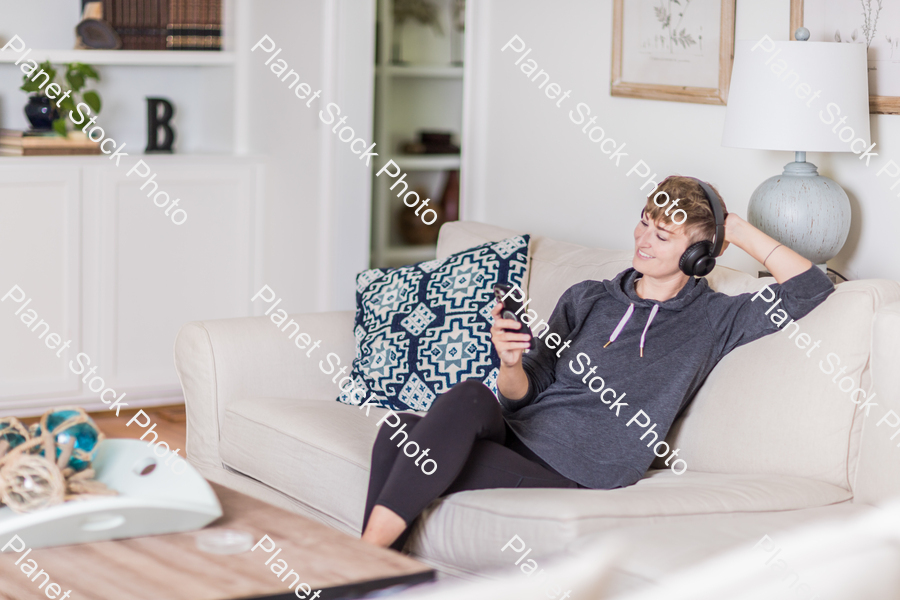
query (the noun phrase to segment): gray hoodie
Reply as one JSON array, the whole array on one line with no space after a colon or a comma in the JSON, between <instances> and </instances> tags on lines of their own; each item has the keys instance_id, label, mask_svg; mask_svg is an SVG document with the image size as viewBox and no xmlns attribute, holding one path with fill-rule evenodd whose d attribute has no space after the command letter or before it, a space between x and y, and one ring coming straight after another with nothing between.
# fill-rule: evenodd
<instances>
[{"instance_id":1,"label":"gray hoodie","mask_svg":"<svg viewBox=\"0 0 900 600\"><path fill-rule=\"evenodd\" d=\"M550 318L546 336L539 330L535 349L523 354L522 362L530 384L526 395L516 402L499 395L505 419L526 446L564 476L592 489L608 489L630 485L641 479L653 461L653 433L662 442L674 420L687 405L718 361L734 348L780 330L770 318L781 308L794 320L804 317L835 289L823 271L814 266L780 285L771 286L777 297L767 304L768 294L751 302L752 292L733 296L711 291L705 279L691 278L675 298L662 302L640 298L633 287L640 274L630 267L611 280L581 282L569 288L561 297ZM644 418L625 426L641 409L657 426L642 441ZM551 332L572 343L569 348L551 350L544 341ZM764 313L782 300L768 317Z\"/></svg>"}]
</instances>

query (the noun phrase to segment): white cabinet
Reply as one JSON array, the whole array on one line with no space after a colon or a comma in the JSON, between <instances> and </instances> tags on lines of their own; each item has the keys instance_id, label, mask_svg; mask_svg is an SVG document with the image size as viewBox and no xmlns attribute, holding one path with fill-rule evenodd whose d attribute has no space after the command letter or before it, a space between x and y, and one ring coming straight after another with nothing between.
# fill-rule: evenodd
<instances>
[{"instance_id":1,"label":"white cabinet","mask_svg":"<svg viewBox=\"0 0 900 600\"><path fill-rule=\"evenodd\" d=\"M55 333L65 339L81 339L81 168L58 166L52 169L18 164L11 167L0 167L0 254L3 258L0 274L0 315L0 402L30 394L64 397L79 393L77 379L38 335ZM29 326L38 326L38 333L32 333L21 319L31 317L31 309L39 318ZM49 333L40 324L41 320L49 324ZM13 289L17 285L24 295Z\"/></svg>"},{"instance_id":2,"label":"white cabinet","mask_svg":"<svg viewBox=\"0 0 900 600\"><path fill-rule=\"evenodd\" d=\"M82 351L108 386L128 394L129 407L181 400L181 389L173 365L172 348L177 330L191 320L251 316L251 296L261 285L261 200L258 196L263 167L254 159L234 157L144 156L157 175L154 181L173 198L178 198L189 218L179 226L145 194L153 185L138 189L145 180L126 176L126 165L117 168L104 157L3 159L0 163L0 246L3 268L0 278L0 298L17 285L27 297L17 304L18 291L0 303L0 415L38 414L48 407L71 403L93 410L107 408L68 365ZM50 326L32 330L21 319L31 309ZM47 348L46 336L54 332L72 345L64 350ZM14 314L30 297L31 301L18 315Z\"/></svg>"}]
</instances>

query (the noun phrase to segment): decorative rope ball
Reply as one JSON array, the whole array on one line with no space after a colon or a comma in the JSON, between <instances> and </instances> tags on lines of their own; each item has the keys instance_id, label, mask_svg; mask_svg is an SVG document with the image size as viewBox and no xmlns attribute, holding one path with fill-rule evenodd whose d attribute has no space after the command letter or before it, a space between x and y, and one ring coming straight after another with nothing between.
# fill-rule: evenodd
<instances>
[{"instance_id":1,"label":"decorative rope ball","mask_svg":"<svg viewBox=\"0 0 900 600\"><path fill-rule=\"evenodd\" d=\"M95 423L81 407L64 407L47 411L38 422L26 428L15 418L0 419L0 502L17 512L29 512L52 506L65 501L100 495L113 495L118 493L95 479L96 474L91 467L98 445L105 438Z\"/></svg>"},{"instance_id":2,"label":"decorative rope ball","mask_svg":"<svg viewBox=\"0 0 900 600\"><path fill-rule=\"evenodd\" d=\"M19 454L5 463L0 473L0 500L17 512L28 512L62 503L65 499L66 483L61 471L54 463L42 456L30 454Z\"/></svg>"}]
</instances>

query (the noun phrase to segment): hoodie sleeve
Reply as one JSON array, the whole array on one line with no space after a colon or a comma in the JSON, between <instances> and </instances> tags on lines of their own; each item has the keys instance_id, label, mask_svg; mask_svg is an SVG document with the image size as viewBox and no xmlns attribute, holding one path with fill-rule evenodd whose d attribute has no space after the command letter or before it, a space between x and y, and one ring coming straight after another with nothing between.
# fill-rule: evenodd
<instances>
[{"instance_id":1,"label":"hoodie sleeve","mask_svg":"<svg viewBox=\"0 0 900 600\"><path fill-rule=\"evenodd\" d=\"M537 396L551 385L557 379L555 374L557 355L576 327L578 320L575 309L579 304L579 299L584 296L586 281L570 287L561 296L548 321L549 328L543 333L543 325L540 331L535 332L535 323L532 323L532 332L542 335L535 340L535 348L523 354L522 365L529 383L527 393L519 400L511 400L498 393L498 399L504 408L512 412L532 403ZM546 344L550 335L555 333L559 338L558 346L552 349Z\"/></svg>"},{"instance_id":2,"label":"hoodie sleeve","mask_svg":"<svg viewBox=\"0 0 900 600\"><path fill-rule=\"evenodd\" d=\"M716 293L709 300L707 316L712 332L718 339L719 358L740 346L780 330L785 323L802 318L824 301L826 297L834 291L834 286L825 273L814 265L808 270L795 276L781 284L772 284L755 293L748 293L732 296Z\"/></svg>"}]
</instances>

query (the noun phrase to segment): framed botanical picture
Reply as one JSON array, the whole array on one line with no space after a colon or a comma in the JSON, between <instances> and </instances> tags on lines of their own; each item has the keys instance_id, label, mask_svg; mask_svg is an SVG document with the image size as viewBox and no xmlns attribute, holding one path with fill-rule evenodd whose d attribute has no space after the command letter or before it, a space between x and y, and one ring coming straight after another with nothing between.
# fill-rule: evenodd
<instances>
[{"instance_id":1,"label":"framed botanical picture","mask_svg":"<svg viewBox=\"0 0 900 600\"><path fill-rule=\"evenodd\" d=\"M866 44L868 51L868 81L871 113L900 114L900 0L791 0L791 40L797 28L803 26L810 30L810 41Z\"/></svg>"},{"instance_id":2,"label":"framed botanical picture","mask_svg":"<svg viewBox=\"0 0 900 600\"><path fill-rule=\"evenodd\" d=\"M735 0L614 0L611 95L649 99L716 104L726 104L733 59L735 8Z\"/></svg>"}]
</instances>

